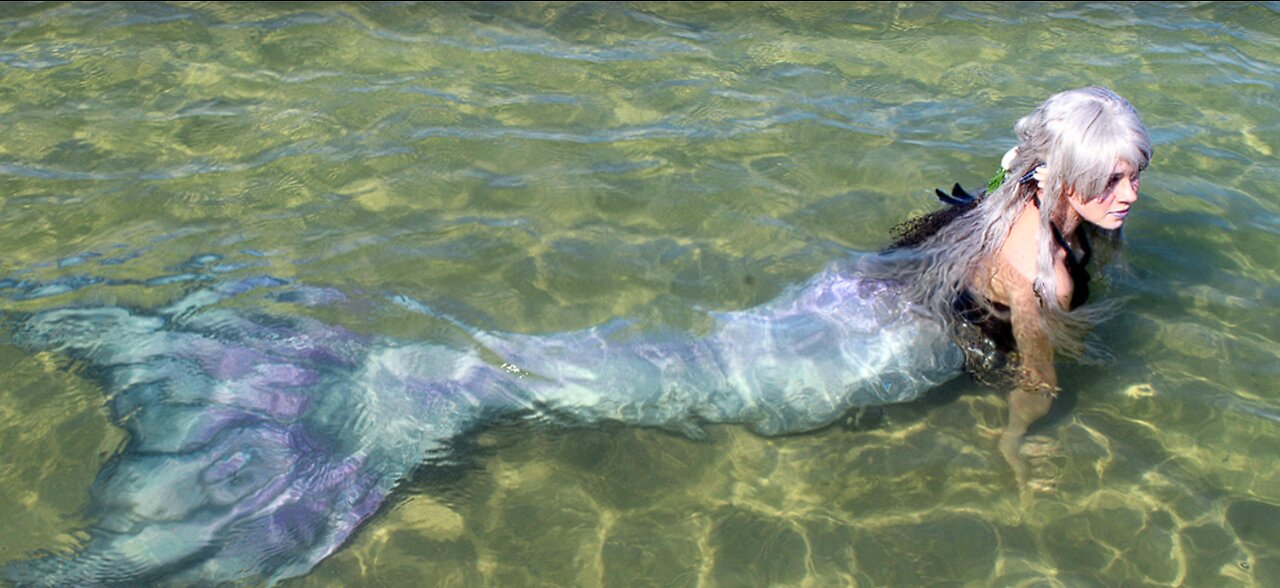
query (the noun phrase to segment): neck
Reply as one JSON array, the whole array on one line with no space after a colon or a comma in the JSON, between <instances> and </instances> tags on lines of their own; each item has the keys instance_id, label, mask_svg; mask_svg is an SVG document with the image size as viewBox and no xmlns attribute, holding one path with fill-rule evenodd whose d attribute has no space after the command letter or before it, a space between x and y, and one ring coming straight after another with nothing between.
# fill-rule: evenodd
<instances>
[{"instance_id":1,"label":"neck","mask_svg":"<svg viewBox=\"0 0 1280 588\"><path fill-rule=\"evenodd\" d=\"M1081 223L1082 219L1073 207L1063 199L1054 215L1054 220L1065 239L1070 240Z\"/></svg>"},{"instance_id":2,"label":"neck","mask_svg":"<svg viewBox=\"0 0 1280 588\"><path fill-rule=\"evenodd\" d=\"M1051 222L1056 226L1064 239L1070 239L1081 223L1082 219L1076 211L1064 197L1060 202L1053 214L1053 218ZM1041 208L1041 193L1037 193L1030 203L1038 210Z\"/></svg>"},{"instance_id":3,"label":"neck","mask_svg":"<svg viewBox=\"0 0 1280 588\"><path fill-rule=\"evenodd\" d=\"M1082 218L1076 210L1063 198L1053 213L1052 227L1056 234L1054 237L1069 255L1073 254L1071 243L1075 232L1082 222ZM1041 194L1038 193L1031 201L1031 205L1036 209L1037 217L1041 207Z\"/></svg>"}]
</instances>

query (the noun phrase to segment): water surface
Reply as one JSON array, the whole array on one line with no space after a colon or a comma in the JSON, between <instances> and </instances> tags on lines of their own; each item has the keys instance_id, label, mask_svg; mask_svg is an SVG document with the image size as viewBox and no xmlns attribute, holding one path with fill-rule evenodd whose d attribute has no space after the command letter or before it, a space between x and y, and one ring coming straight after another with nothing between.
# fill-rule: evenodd
<instances>
[{"instance_id":1,"label":"water surface","mask_svg":"<svg viewBox=\"0 0 1280 588\"><path fill-rule=\"evenodd\" d=\"M344 548L294 585L800 586L968 584L1267 586L1280 584L1280 325L1274 315L1280 299L1280 7L1276 4L931 4L887 5L517 4L201 5L7 4L0 21L0 313L102 303L151 309L209 283L266 274L338 292L343 299L305 311L363 333L426 341L449 336L450 326L388 301L405 294L483 328L523 332L563 332L626 316L649 328L705 329L709 311L745 308L768 300L844 255L883 247L893 224L934 208L933 187L982 184L1012 141L1013 122L1055 91L1091 84L1107 85L1134 102L1150 129L1157 153L1127 227L1125 265L1105 270L1097 296L1129 300L1095 335L1113 355L1101 364L1060 363L1065 399L1033 432L1044 437L1038 472L1056 480L1058 490L1023 503L994 445L1004 421L1002 392L961 380L920 403L888 408L814 434L767 440L733 427L712 428L704 441L643 429L552 430L511 426L481 434L474 455L444 475L416 477ZM33 355L0 341L0 562L75 544L93 475L124 441L106 418L101 390L84 368L50 353ZM255 294L227 302L254 311L302 312Z\"/></svg>"}]
</instances>

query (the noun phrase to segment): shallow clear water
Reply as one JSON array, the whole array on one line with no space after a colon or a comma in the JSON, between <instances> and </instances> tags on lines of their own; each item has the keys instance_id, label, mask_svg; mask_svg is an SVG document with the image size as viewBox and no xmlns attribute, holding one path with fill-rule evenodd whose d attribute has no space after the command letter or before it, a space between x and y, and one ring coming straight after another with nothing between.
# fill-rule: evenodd
<instances>
[{"instance_id":1,"label":"shallow clear water","mask_svg":"<svg viewBox=\"0 0 1280 588\"><path fill-rule=\"evenodd\" d=\"M1129 300L1096 334L1115 356L1104 365L1059 364L1066 398L1034 432L1044 437L1039 473L1057 480L1057 491L1022 501L994 444L1004 418L1000 392L958 381L933 397L813 434L767 440L733 427L713 428L702 442L644 429L557 430L510 426L482 434L476 455L444 478L416 477L340 551L292 585L1016 585L1280 585L1280 325L1274 312L1280 299L1280 5L1214 3L1199 5L694 5L24 5L0 7L0 278L0 312L17 313L80 303L154 308L206 283L266 274L343 292L348 300L308 311L359 332L423 341L447 336L449 326L388 302L388 295L408 294L474 325L518 332L562 332L625 316L653 328L700 329L710 310L743 308L765 301L852 250L871 251L886 244L890 226L934 207L933 187L984 182L1012 141L1012 122L1054 91L1090 84L1107 85L1139 107L1157 145L1127 228L1127 271L1106 271L1098 296ZM107 420L100 387L82 367L51 354L31 354L0 341L0 562L75 543L93 476L125 439ZM271 312L266 298L247 296L230 304Z\"/></svg>"}]
</instances>

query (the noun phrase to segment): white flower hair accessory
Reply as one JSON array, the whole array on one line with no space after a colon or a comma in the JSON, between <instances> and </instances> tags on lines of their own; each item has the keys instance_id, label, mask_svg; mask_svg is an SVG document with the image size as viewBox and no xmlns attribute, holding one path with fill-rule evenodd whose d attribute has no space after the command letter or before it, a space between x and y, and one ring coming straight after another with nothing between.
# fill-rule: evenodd
<instances>
[{"instance_id":1,"label":"white flower hair accessory","mask_svg":"<svg viewBox=\"0 0 1280 588\"><path fill-rule=\"evenodd\" d=\"M1038 183L1045 183L1049 178L1049 174L1048 169L1045 163L1037 159L1036 166L1029 171L1020 178L1019 183L1024 184L1034 180ZM1017 145L1008 151L1001 160L1002 171L1007 173L1011 166L1019 151Z\"/></svg>"},{"instance_id":2,"label":"white flower hair accessory","mask_svg":"<svg viewBox=\"0 0 1280 588\"><path fill-rule=\"evenodd\" d=\"M1014 146L1005 153L1000 162L1001 168L1005 172L1009 171L1013 161L1016 157L1019 151L1018 147Z\"/></svg>"},{"instance_id":3,"label":"white flower hair accessory","mask_svg":"<svg viewBox=\"0 0 1280 588\"><path fill-rule=\"evenodd\" d=\"M1002 184L1019 152L1018 146L1014 146L1003 155L1000 164L1000 168L987 184L986 193L991 194ZM1037 160L1037 165L1018 179L1020 184L1025 184L1034 180L1038 183L1045 183L1049 177L1047 168L1044 163Z\"/></svg>"}]
</instances>

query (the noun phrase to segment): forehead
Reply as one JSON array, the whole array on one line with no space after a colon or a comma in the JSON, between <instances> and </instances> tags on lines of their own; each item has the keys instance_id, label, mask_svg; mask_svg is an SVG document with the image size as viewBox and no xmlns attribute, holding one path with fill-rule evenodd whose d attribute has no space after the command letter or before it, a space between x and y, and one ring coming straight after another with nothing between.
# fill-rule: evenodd
<instances>
[{"instance_id":1,"label":"forehead","mask_svg":"<svg viewBox=\"0 0 1280 588\"><path fill-rule=\"evenodd\" d=\"M1130 175L1138 169L1135 164L1124 158L1118 158L1112 169L1112 174Z\"/></svg>"}]
</instances>

